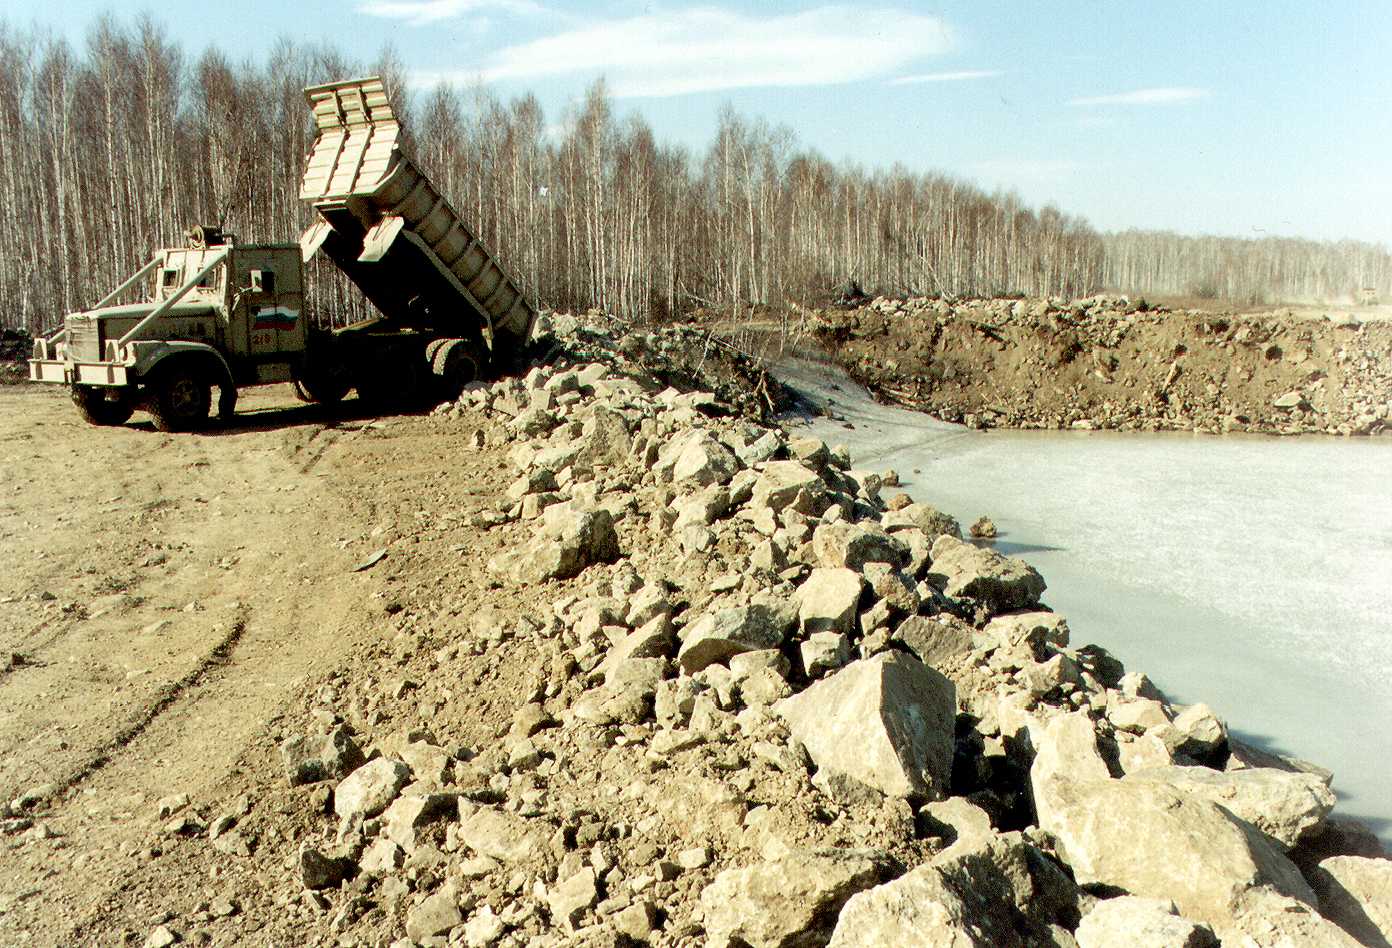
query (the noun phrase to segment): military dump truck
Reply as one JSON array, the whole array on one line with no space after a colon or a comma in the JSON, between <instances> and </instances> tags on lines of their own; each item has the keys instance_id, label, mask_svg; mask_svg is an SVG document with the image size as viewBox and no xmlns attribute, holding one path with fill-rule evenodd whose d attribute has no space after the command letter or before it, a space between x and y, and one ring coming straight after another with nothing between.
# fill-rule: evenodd
<instances>
[{"instance_id":1,"label":"military dump truck","mask_svg":"<svg viewBox=\"0 0 1392 948\"><path fill-rule=\"evenodd\" d=\"M83 418L96 425L123 425L138 406L148 409L160 431L191 430L207 422L216 388L219 417L232 416L240 387L293 381L298 394L308 401L337 402L354 388L362 400L376 403L407 400L427 394L446 399L483 373L506 370L526 346L535 316L532 305L485 246L399 146L400 125L379 77L310 86L305 92L318 132L307 161L299 195L314 207L316 219L296 244L243 244L214 226L190 229L187 246L163 249L91 309L67 315L60 330L35 341L29 372L32 380L66 384ZM332 331L315 327L305 305L305 263L322 252L364 293L379 315Z\"/></svg>"}]
</instances>

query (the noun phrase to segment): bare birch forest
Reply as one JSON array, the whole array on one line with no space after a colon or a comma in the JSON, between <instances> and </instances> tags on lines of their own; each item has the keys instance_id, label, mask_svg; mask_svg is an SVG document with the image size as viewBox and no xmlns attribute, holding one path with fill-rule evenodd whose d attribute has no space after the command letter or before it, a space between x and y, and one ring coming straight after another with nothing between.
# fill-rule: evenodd
<instances>
[{"instance_id":1,"label":"bare birch forest","mask_svg":"<svg viewBox=\"0 0 1392 948\"><path fill-rule=\"evenodd\" d=\"M1099 233L1081 218L936 173L836 165L798 144L792 132L725 109L709 148L698 154L658 141L640 116L617 116L602 83L591 86L581 104L552 125L532 95L505 101L487 87L407 91L402 66L389 52L373 65L346 60L334 49L280 40L260 62L236 62L215 48L191 54L173 43L153 18L127 23L104 17L93 24L82 47L0 24L0 326L47 329L67 311L89 305L143 262L154 247L179 243L191 223L220 223L244 241L293 241L311 219L296 190L313 129L300 90L310 84L375 71L389 78L415 157L540 304L560 309L598 307L639 319L658 319L703 307L817 302L851 279L870 293L1083 296L1102 290L1253 300L1340 300L1366 286L1392 297L1392 257L1384 247L1352 242L1192 237L1160 232ZM327 264L313 265L315 311L337 322L362 316L366 305Z\"/></svg>"}]
</instances>

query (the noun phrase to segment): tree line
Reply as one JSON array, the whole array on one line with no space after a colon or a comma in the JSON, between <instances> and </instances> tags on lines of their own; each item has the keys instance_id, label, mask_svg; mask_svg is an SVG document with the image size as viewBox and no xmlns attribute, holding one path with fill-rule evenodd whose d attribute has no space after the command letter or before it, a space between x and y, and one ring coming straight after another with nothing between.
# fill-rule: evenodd
<instances>
[{"instance_id":1,"label":"tree line","mask_svg":"<svg viewBox=\"0 0 1392 948\"><path fill-rule=\"evenodd\" d=\"M355 63L331 47L280 40L262 62L234 62L214 47L191 57L146 15L128 23L104 16L92 24L82 45L0 24L0 270L0 325L47 330L66 312L89 305L138 267L155 247L181 244L183 228L193 223L217 223L247 241L295 241L313 212L297 197L302 162L314 134L302 87L371 71L386 76L415 158L540 305L560 309L596 307L637 319L660 319L696 309L817 302L849 285L891 294L1080 296L1103 290L1282 299L1334 299L1366 285L1392 297L1392 258L1383 247L1354 243L1185 237L1157 232L1099 233L1081 218L932 172L837 165L799 144L791 131L724 109L710 147L699 153L658 141L639 115L618 116L601 80L554 125L531 94L505 101L487 86L407 90L402 66L388 50L376 64ZM337 323L367 315L367 305L331 265L311 264L311 306Z\"/></svg>"}]
</instances>

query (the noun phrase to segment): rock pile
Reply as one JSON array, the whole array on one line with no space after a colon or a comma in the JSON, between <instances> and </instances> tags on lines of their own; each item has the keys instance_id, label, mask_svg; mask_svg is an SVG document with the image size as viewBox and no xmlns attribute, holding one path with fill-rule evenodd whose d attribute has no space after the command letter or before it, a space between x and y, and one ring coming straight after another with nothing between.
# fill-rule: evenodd
<instances>
[{"instance_id":1,"label":"rock pile","mask_svg":"<svg viewBox=\"0 0 1392 948\"><path fill-rule=\"evenodd\" d=\"M1076 301L1041 299L989 299L954 302L938 299L876 299L860 310L820 312L816 332L836 360L878 396L972 427L1227 431L1367 435L1392 430L1392 323L1349 320L1307 320L1279 314L1253 316L1170 310L1138 300L1102 296Z\"/></svg>"},{"instance_id":2,"label":"rock pile","mask_svg":"<svg viewBox=\"0 0 1392 948\"><path fill-rule=\"evenodd\" d=\"M419 724L387 730L372 701L315 710L323 732L290 736L281 747L287 782L327 788L295 866L311 902L331 911L341 942L485 946L681 944L732 946L1073 945L1352 945L1388 935L1387 867L1356 826L1333 818L1329 776L1240 744L1205 705L1178 706L1100 647L1072 645L1066 620L1039 603L1046 583L1031 566L963 540L958 523L925 503L883 495L886 477L855 467L845 451L722 411L712 395L646 385L598 362L535 368L526 377L473 387L439 415L479 423L475 445L506 451L512 465L478 523L506 539L487 567L500 597L525 594L533 609L476 608L462 633L388 688L394 699L419 693ZM422 669L438 689L470 689L460 658L482 659L516 683L508 721L489 740L468 742L440 727ZM530 666L509 669L503 655L531 655Z\"/></svg>"},{"instance_id":3,"label":"rock pile","mask_svg":"<svg viewBox=\"0 0 1392 948\"><path fill-rule=\"evenodd\" d=\"M748 417L766 419L790 406L790 392L770 374L763 363L715 333L692 324L641 327L629 324L596 310L581 314L545 314L539 318L533 337L540 363L554 363L559 360L604 363L623 373L687 391L707 391L719 401Z\"/></svg>"}]
</instances>

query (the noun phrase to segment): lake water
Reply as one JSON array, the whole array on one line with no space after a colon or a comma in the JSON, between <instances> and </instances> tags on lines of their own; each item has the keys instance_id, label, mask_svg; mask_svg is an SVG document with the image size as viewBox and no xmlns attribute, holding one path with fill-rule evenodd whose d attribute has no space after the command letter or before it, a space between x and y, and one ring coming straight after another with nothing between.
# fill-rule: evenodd
<instances>
[{"instance_id":1,"label":"lake water","mask_svg":"<svg viewBox=\"0 0 1392 948\"><path fill-rule=\"evenodd\" d=\"M1340 812L1363 819L1392 843L1392 440L1092 432L975 432L918 413L879 405L835 368L788 360L779 374L816 404L826 404L855 427L818 417L810 431L830 443L848 445L856 467L897 470L910 494L956 516L965 528L982 513L992 517L1001 533L995 548L1034 563L1049 584L1043 600L1068 618L1075 645L1093 641L1109 649L1132 670L1145 671L1173 701L1210 703L1239 738L1333 769Z\"/></svg>"}]
</instances>

